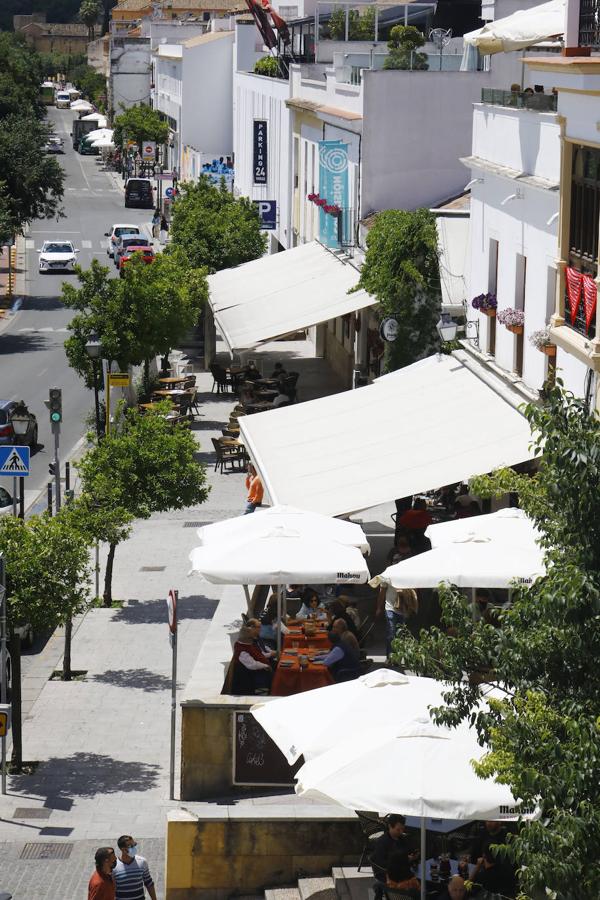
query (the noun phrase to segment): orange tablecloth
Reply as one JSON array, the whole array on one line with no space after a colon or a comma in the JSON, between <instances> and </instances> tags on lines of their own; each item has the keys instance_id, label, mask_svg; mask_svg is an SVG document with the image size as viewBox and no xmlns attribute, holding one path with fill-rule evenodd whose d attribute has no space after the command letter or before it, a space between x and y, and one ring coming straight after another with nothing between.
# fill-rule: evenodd
<instances>
[{"instance_id":1,"label":"orange tablecloth","mask_svg":"<svg viewBox=\"0 0 600 900\"><path fill-rule=\"evenodd\" d=\"M329 641L327 630L323 629L319 629L315 635L308 637L299 629L290 629L290 633L286 634L283 639L283 649L292 649L296 643L300 649L305 649L311 647L321 650L328 650L332 647Z\"/></svg>"},{"instance_id":2,"label":"orange tablecloth","mask_svg":"<svg viewBox=\"0 0 600 900\"><path fill-rule=\"evenodd\" d=\"M323 665L317 665L309 662L307 668L301 670L298 656L291 656L282 651L281 662L292 662L292 666L286 667L278 665L272 681L271 694L277 696L288 696L298 693L307 691L334 683L334 680L328 668Z\"/></svg>"}]
</instances>

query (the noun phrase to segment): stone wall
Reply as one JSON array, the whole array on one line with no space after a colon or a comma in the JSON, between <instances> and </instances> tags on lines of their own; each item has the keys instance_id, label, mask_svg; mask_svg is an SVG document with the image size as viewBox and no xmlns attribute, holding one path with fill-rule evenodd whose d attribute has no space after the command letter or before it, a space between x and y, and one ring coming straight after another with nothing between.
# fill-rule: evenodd
<instances>
[{"instance_id":1,"label":"stone wall","mask_svg":"<svg viewBox=\"0 0 600 900\"><path fill-rule=\"evenodd\" d=\"M235 807L223 811L221 819L202 819L185 810L170 812L167 830L166 879L166 900L225 900L231 896L258 893L269 887L294 883L299 877L330 874L332 866L356 864L362 848L361 834L356 818L334 821L315 818L244 818L234 819Z\"/></svg>"}]
</instances>

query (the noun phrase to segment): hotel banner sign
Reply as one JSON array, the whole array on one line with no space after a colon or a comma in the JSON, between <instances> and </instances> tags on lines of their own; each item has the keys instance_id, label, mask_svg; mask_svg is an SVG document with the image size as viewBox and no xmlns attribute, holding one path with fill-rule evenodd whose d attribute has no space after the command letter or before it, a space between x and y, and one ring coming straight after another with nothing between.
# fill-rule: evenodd
<instances>
[{"instance_id":1,"label":"hotel banner sign","mask_svg":"<svg viewBox=\"0 0 600 900\"><path fill-rule=\"evenodd\" d=\"M253 125L253 184L263 185L267 185L268 163L267 136L267 120L254 120Z\"/></svg>"},{"instance_id":2,"label":"hotel banner sign","mask_svg":"<svg viewBox=\"0 0 600 900\"><path fill-rule=\"evenodd\" d=\"M321 206L319 210L319 237L321 242L330 248L340 248L345 222L348 217L349 197L348 156L348 144L338 141L319 141L319 191L320 197L326 200L326 204Z\"/></svg>"}]
</instances>

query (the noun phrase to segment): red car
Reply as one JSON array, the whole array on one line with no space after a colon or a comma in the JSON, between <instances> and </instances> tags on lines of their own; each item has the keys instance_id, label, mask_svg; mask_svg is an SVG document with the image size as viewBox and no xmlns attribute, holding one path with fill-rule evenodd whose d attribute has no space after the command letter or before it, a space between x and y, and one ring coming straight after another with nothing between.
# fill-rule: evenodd
<instances>
[{"instance_id":1,"label":"red car","mask_svg":"<svg viewBox=\"0 0 600 900\"><path fill-rule=\"evenodd\" d=\"M133 245L128 247L126 252L120 257L119 264L119 271L122 276L124 267L128 260L135 254L139 254L141 257L144 263L148 264L153 262L155 258L155 254L153 248L148 246L137 246Z\"/></svg>"}]
</instances>

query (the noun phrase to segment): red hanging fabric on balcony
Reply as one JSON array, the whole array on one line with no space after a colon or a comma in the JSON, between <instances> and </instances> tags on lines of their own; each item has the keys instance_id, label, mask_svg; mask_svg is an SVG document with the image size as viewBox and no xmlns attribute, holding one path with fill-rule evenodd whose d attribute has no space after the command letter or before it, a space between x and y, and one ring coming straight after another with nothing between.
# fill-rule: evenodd
<instances>
[{"instance_id":1,"label":"red hanging fabric on balcony","mask_svg":"<svg viewBox=\"0 0 600 900\"><path fill-rule=\"evenodd\" d=\"M592 319L595 314L597 302L597 286L595 280L591 276L583 275L583 298L586 327L586 332L589 330Z\"/></svg>"},{"instance_id":2,"label":"red hanging fabric on balcony","mask_svg":"<svg viewBox=\"0 0 600 900\"><path fill-rule=\"evenodd\" d=\"M570 310L571 325L574 325L579 309L581 301L583 281L583 277L582 273L571 267L566 267L565 272L566 287Z\"/></svg>"}]
</instances>

